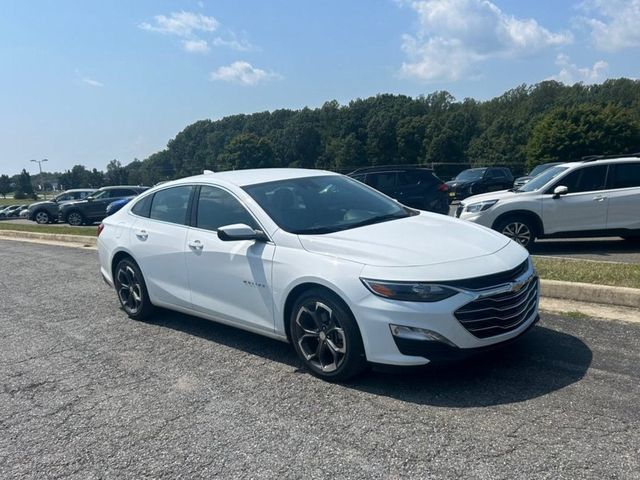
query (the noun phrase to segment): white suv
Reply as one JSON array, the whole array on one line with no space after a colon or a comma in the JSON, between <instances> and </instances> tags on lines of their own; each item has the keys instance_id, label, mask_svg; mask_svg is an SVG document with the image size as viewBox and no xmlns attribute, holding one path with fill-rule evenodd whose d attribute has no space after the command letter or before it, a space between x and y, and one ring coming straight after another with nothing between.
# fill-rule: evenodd
<instances>
[{"instance_id":1,"label":"white suv","mask_svg":"<svg viewBox=\"0 0 640 480\"><path fill-rule=\"evenodd\" d=\"M526 247L530 246L536 238L565 237L621 236L630 240L640 240L640 155L620 157L596 157L583 161L563 164L552 167L518 189L514 190L495 192L470 197L460 204L456 211L456 217L474 222L495 229Z\"/></svg>"}]
</instances>

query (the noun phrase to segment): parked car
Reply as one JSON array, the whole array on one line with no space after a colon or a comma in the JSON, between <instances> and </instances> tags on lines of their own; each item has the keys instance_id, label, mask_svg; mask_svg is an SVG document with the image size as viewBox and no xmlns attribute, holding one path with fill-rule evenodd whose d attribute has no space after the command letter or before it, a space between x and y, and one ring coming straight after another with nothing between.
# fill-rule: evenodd
<instances>
[{"instance_id":1,"label":"parked car","mask_svg":"<svg viewBox=\"0 0 640 480\"><path fill-rule=\"evenodd\" d=\"M531 246L536 238L568 237L620 236L632 240L640 240L640 157L614 157L598 157L588 161L567 163L551 167L517 190L484 194L468 198L458 206L455 216L495 229L526 247Z\"/></svg>"},{"instance_id":2,"label":"parked car","mask_svg":"<svg viewBox=\"0 0 640 480\"><path fill-rule=\"evenodd\" d=\"M29 212L28 207L26 208L21 210L18 217L22 219L28 219L28 214Z\"/></svg>"},{"instance_id":3,"label":"parked car","mask_svg":"<svg viewBox=\"0 0 640 480\"><path fill-rule=\"evenodd\" d=\"M449 198L451 201L464 199L472 195L494 191L505 190L513 187L514 178L511 172L508 168L500 167L484 167L482 168L473 168L464 170L453 179L447 183L449 190Z\"/></svg>"},{"instance_id":4,"label":"parked car","mask_svg":"<svg viewBox=\"0 0 640 480\"><path fill-rule=\"evenodd\" d=\"M515 179L513 186L514 190L521 187L536 176L551 167L562 164L564 162L552 162L538 165L531 170L528 175L519 177Z\"/></svg>"},{"instance_id":5,"label":"parked car","mask_svg":"<svg viewBox=\"0 0 640 480\"><path fill-rule=\"evenodd\" d=\"M19 205L12 205L4 208L5 209L0 210L0 218L4 218L4 219L13 217L14 216L14 212L19 211L19 210L21 206Z\"/></svg>"},{"instance_id":6,"label":"parked car","mask_svg":"<svg viewBox=\"0 0 640 480\"><path fill-rule=\"evenodd\" d=\"M106 216L112 215L120 209L125 205L132 199L136 197L132 196L130 197L126 197L122 199L116 200L110 203L106 208Z\"/></svg>"},{"instance_id":7,"label":"parked car","mask_svg":"<svg viewBox=\"0 0 640 480\"><path fill-rule=\"evenodd\" d=\"M538 281L527 250L497 232L447 216L411 209L347 176L317 170L269 169L228 171L185 178L152 188L103 221L97 231L101 275L114 287L123 310L133 319L152 319L154 306L185 312L291 343L304 365L314 374L328 380L344 380L361 372L371 363L401 366L422 365L448 358L459 358L510 342L526 332L538 320Z\"/></svg>"},{"instance_id":8,"label":"parked car","mask_svg":"<svg viewBox=\"0 0 640 480\"><path fill-rule=\"evenodd\" d=\"M83 200L79 200L66 203L60 207L59 218L60 221L76 226L92 223L99 221L106 217L106 208L111 203L122 198L135 196L148 189L148 187L134 186L110 186L100 188L88 196Z\"/></svg>"},{"instance_id":9,"label":"parked car","mask_svg":"<svg viewBox=\"0 0 640 480\"><path fill-rule=\"evenodd\" d=\"M375 167L361 168L349 174L349 176L366 184L410 207L443 214L448 214L449 210L447 192L448 186L434 174L433 170L419 167L385 166L377 166Z\"/></svg>"},{"instance_id":10,"label":"parked car","mask_svg":"<svg viewBox=\"0 0 640 480\"><path fill-rule=\"evenodd\" d=\"M58 220L60 206L69 201L80 200L85 198L96 190L94 189L72 189L63 192L54 197L52 200L33 203L29 207L28 219L35 221L39 224L45 224L59 221Z\"/></svg>"}]
</instances>

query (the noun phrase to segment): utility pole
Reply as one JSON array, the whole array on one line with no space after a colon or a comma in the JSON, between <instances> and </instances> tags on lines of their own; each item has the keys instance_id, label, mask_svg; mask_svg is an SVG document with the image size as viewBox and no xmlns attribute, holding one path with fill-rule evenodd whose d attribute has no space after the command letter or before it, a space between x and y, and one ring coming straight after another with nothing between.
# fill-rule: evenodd
<instances>
[{"instance_id":1,"label":"utility pole","mask_svg":"<svg viewBox=\"0 0 640 480\"><path fill-rule=\"evenodd\" d=\"M35 162L38 163L39 167L39 177L43 192L44 200L46 200L46 191L42 177L42 163L48 161L48 159L44 158L46 159L38 160L32 159L31 162Z\"/></svg>"}]
</instances>

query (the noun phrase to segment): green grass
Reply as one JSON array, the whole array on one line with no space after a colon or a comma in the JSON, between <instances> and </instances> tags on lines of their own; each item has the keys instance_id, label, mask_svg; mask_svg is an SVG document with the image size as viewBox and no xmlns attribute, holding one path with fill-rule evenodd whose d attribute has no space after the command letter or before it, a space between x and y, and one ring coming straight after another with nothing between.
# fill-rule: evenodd
<instances>
[{"instance_id":1,"label":"green grass","mask_svg":"<svg viewBox=\"0 0 640 480\"><path fill-rule=\"evenodd\" d=\"M569 312L564 312L564 315L568 317L576 320L580 320L588 318L591 318L587 314L577 311L567 311Z\"/></svg>"},{"instance_id":2,"label":"green grass","mask_svg":"<svg viewBox=\"0 0 640 480\"><path fill-rule=\"evenodd\" d=\"M613 263L577 260L542 258L534 258L534 263L541 278L545 279L594 284L635 288L640 288L640 265L634 264Z\"/></svg>"},{"instance_id":3,"label":"green grass","mask_svg":"<svg viewBox=\"0 0 640 480\"><path fill-rule=\"evenodd\" d=\"M26 225L7 223L0 223L0 233L4 230L8 230L32 232L42 233L65 234L88 236L92 237L97 235L97 227L95 228L64 226L38 225L37 224L31 225Z\"/></svg>"}]
</instances>

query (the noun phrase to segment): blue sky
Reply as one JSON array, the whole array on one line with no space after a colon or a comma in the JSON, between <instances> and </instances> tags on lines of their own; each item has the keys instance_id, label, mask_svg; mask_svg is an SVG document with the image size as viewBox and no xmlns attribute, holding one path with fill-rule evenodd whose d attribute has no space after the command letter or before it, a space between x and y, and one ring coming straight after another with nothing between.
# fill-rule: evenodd
<instances>
[{"instance_id":1,"label":"blue sky","mask_svg":"<svg viewBox=\"0 0 640 480\"><path fill-rule=\"evenodd\" d=\"M159 150L185 126L199 119L282 108L315 107L332 98L342 102L386 92L416 96L445 89L458 98L488 99L522 83L532 84L552 77L566 83L591 83L624 76L636 79L640 65L640 0L517 1L513 0L234 0L38 1L4 0L0 6L0 173L18 173L23 167L35 174L37 166L29 159L49 158L46 170L64 170L78 163L102 169L115 157L124 164Z\"/></svg>"}]
</instances>

